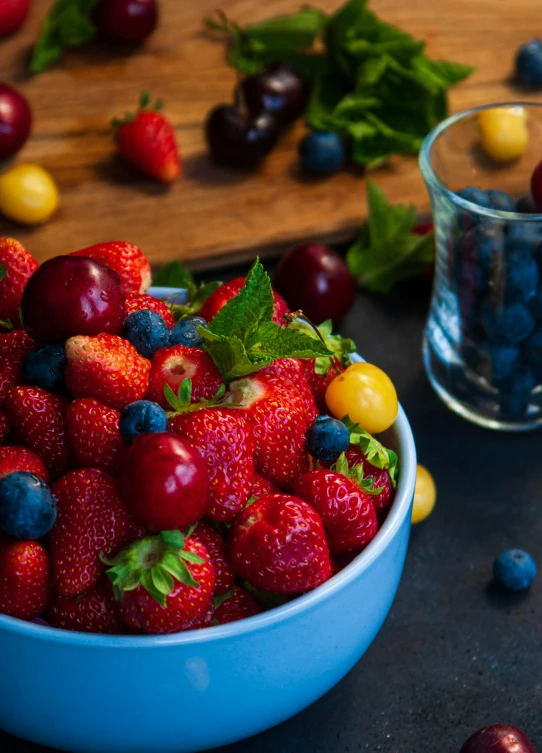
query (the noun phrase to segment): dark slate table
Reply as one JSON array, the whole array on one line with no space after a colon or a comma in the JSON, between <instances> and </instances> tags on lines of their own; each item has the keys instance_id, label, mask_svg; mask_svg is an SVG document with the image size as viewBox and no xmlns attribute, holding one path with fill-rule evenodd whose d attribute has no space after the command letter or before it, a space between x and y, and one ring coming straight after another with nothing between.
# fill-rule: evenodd
<instances>
[{"instance_id":1,"label":"dark slate table","mask_svg":"<svg viewBox=\"0 0 542 753\"><path fill-rule=\"evenodd\" d=\"M542 574L527 594L505 594L491 582L491 565L496 554L512 545L526 548L542 564L542 501L541 434L503 435L477 428L450 413L431 391L423 371L420 342L429 296L425 289L409 286L385 299L359 294L354 308L341 327L345 335L353 337L363 355L386 370L394 382L413 427L420 461L433 472L438 488L438 503L432 516L413 530L407 561L398 594L385 625L362 660L336 688L300 715L257 737L220 749L220 753L349 753L364 751L388 753L457 753L470 732L488 723L506 721L522 727L542 753ZM45 753L46 749L0 733L0 753Z\"/></svg>"}]
</instances>

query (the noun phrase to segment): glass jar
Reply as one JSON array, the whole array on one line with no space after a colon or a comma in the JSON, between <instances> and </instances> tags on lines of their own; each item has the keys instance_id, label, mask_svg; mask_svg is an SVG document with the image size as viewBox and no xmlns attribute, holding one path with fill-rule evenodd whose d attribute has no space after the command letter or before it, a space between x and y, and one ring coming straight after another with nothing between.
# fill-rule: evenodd
<instances>
[{"instance_id":1,"label":"glass jar","mask_svg":"<svg viewBox=\"0 0 542 753\"><path fill-rule=\"evenodd\" d=\"M431 305L424 336L424 363L430 382L437 393L452 410L475 423L494 429L513 431L528 430L542 425L542 214L536 213L530 195L531 174L542 157L542 105L527 103L507 103L473 109L448 118L427 136L420 152L420 167L430 195L435 228L436 260ZM523 142L514 158L507 152L506 133L497 131L488 135L504 139L504 155L483 143L488 134L482 129L490 109L490 122L498 123L502 113L523 117Z\"/></svg>"}]
</instances>

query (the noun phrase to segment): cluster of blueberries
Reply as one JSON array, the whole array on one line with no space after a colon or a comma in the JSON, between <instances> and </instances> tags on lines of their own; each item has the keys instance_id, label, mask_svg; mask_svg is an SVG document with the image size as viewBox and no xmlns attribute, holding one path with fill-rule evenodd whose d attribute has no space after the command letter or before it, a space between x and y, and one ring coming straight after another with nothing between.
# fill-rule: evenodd
<instances>
[{"instance_id":1,"label":"cluster of blueberries","mask_svg":"<svg viewBox=\"0 0 542 753\"><path fill-rule=\"evenodd\" d=\"M464 342L463 356L466 364L498 389L501 413L511 418L524 416L529 404L529 396L536 384L542 382L542 224L534 221L501 221L464 211L458 215L458 234L454 267ZM524 197L516 202L504 191L468 187L457 192L462 198L479 206L502 211L529 214L537 212L530 197Z\"/></svg>"}]
</instances>

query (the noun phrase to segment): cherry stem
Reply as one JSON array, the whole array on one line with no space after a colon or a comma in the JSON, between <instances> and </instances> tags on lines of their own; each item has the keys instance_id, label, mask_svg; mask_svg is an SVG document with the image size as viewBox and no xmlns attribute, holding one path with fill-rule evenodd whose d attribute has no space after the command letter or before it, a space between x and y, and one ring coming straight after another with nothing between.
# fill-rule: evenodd
<instances>
[{"instance_id":1,"label":"cherry stem","mask_svg":"<svg viewBox=\"0 0 542 753\"><path fill-rule=\"evenodd\" d=\"M324 346L327 348L327 345L321 333L316 325L305 315L301 309L295 311L286 313L283 317L286 322L290 324L297 319L300 319L309 325L313 330ZM330 358L330 360L332 366L337 374L338 376L342 373L335 362L334 356Z\"/></svg>"}]
</instances>

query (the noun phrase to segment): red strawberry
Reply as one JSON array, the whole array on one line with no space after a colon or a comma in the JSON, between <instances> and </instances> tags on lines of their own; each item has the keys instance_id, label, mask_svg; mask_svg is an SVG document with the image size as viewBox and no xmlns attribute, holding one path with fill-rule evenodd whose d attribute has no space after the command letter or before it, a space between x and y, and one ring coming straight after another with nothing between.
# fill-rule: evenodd
<instances>
[{"instance_id":1,"label":"red strawberry","mask_svg":"<svg viewBox=\"0 0 542 753\"><path fill-rule=\"evenodd\" d=\"M22 366L25 358L33 349L37 347L35 342L22 330L15 330L5 334L0 334L0 405L2 404L9 390L22 382Z\"/></svg>"},{"instance_id":2,"label":"red strawberry","mask_svg":"<svg viewBox=\"0 0 542 753\"><path fill-rule=\"evenodd\" d=\"M152 359L149 380L149 385L146 398L157 403L166 410L170 408L164 393L164 388L167 383L176 394L181 383L188 377L192 380L191 402L210 399L214 397L221 385L221 376L210 356L202 350L181 345L176 345L171 347L159 349Z\"/></svg>"},{"instance_id":3,"label":"red strawberry","mask_svg":"<svg viewBox=\"0 0 542 753\"><path fill-rule=\"evenodd\" d=\"M168 328L172 327L174 323L173 315L167 305L164 301L144 293L135 293L127 296L125 305L127 317L136 311L143 310L148 310L153 311L162 316Z\"/></svg>"},{"instance_id":4,"label":"red strawberry","mask_svg":"<svg viewBox=\"0 0 542 753\"><path fill-rule=\"evenodd\" d=\"M48 470L54 476L59 476L66 472L72 462L72 456L66 434L65 421L66 401L64 397L52 394L38 387L20 386L10 390L5 401L5 410L15 432L22 442L40 456Z\"/></svg>"},{"instance_id":5,"label":"red strawberry","mask_svg":"<svg viewBox=\"0 0 542 753\"><path fill-rule=\"evenodd\" d=\"M295 385L295 386L300 393L305 407L308 423L312 423L318 414L318 412L312 392L306 377L304 368L300 359L285 358L276 360L270 365L260 370L260 374L277 376Z\"/></svg>"},{"instance_id":6,"label":"red strawberry","mask_svg":"<svg viewBox=\"0 0 542 753\"><path fill-rule=\"evenodd\" d=\"M206 514L213 520L230 521L243 509L251 494L254 475L254 454L255 448L252 427L243 413L234 409L210 408L178 414L169 420L169 430L187 439L199 451L205 462L209 473L210 484L207 500Z\"/></svg>"},{"instance_id":7,"label":"red strawberry","mask_svg":"<svg viewBox=\"0 0 542 753\"><path fill-rule=\"evenodd\" d=\"M0 444L5 440L9 433L11 426L6 414L0 409Z\"/></svg>"},{"instance_id":8,"label":"red strawberry","mask_svg":"<svg viewBox=\"0 0 542 753\"><path fill-rule=\"evenodd\" d=\"M94 245L69 254L71 256L78 256L89 257L104 264L115 271L121 277L121 290L126 295L144 293L151 284L152 279L150 264L139 247L124 241L109 241L100 243Z\"/></svg>"},{"instance_id":9,"label":"red strawberry","mask_svg":"<svg viewBox=\"0 0 542 753\"><path fill-rule=\"evenodd\" d=\"M120 412L92 398L81 398L73 401L69 406L66 413L66 428L68 437L74 452L76 461L79 466L99 468L114 474L118 471L125 447L119 431Z\"/></svg>"},{"instance_id":10,"label":"red strawberry","mask_svg":"<svg viewBox=\"0 0 542 753\"><path fill-rule=\"evenodd\" d=\"M181 172L180 158L177 147L174 129L169 121L160 113L145 109L149 103L149 98L147 94L143 94L140 101L140 108L135 115L120 121L113 121L118 128L116 136L119 153L143 172L165 184L173 183L179 176Z\"/></svg>"},{"instance_id":11,"label":"red strawberry","mask_svg":"<svg viewBox=\"0 0 542 753\"><path fill-rule=\"evenodd\" d=\"M63 629L89 633L122 634L127 632L124 624L120 617L118 606L115 600L103 583L99 583L95 587L81 595L73 597L65 596L58 594L54 596L47 612L47 618L51 626Z\"/></svg>"},{"instance_id":12,"label":"red strawberry","mask_svg":"<svg viewBox=\"0 0 542 753\"><path fill-rule=\"evenodd\" d=\"M363 465L363 474L364 478L372 480L374 489L382 488L382 491L377 494L371 495L371 500L377 513L382 512L387 509L393 500L394 490L389 471L386 469L380 469L368 461L361 451L359 445L350 445L345 454L347 460L350 468L359 465Z\"/></svg>"},{"instance_id":13,"label":"red strawberry","mask_svg":"<svg viewBox=\"0 0 542 753\"><path fill-rule=\"evenodd\" d=\"M0 7L0 36L5 36L13 33L21 27L27 17L30 5L30 0L2 0Z\"/></svg>"},{"instance_id":14,"label":"red strawberry","mask_svg":"<svg viewBox=\"0 0 542 753\"><path fill-rule=\"evenodd\" d=\"M0 239L0 319L9 319L14 326L19 326L20 322L18 311L21 301L23 291L27 281L39 265L31 255L17 240L5 237ZM0 9L0 19L2 12Z\"/></svg>"},{"instance_id":15,"label":"red strawberry","mask_svg":"<svg viewBox=\"0 0 542 753\"><path fill-rule=\"evenodd\" d=\"M235 576L227 560L226 545L220 534L207 523L200 521L190 536L204 545L209 555L210 559L216 570L216 579L214 591L214 595L220 595L226 593L234 586Z\"/></svg>"},{"instance_id":16,"label":"red strawberry","mask_svg":"<svg viewBox=\"0 0 542 753\"><path fill-rule=\"evenodd\" d=\"M290 594L305 592L318 586L330 577L331 567L329 551L321 518L310 505L291 495L278 494L261 497L239 514L230 530L229 547L230 561L236 573L257 588L275 593Z\"/></svg>"},{"instance_id":17,"label":"red strawberry","mask_svg":"<svg viewBox=\"0 0 542 753\"><path fill-rule=\"evenodd\" d=\"M346 476L323 468L318 468L301 476L295 484L293 493L313 507L321 517L331 553L337 553L359 549L369 543L377 533L377 520L375 510L370 496L360 489L358 485Z\"/></svg>"},{"instance_id":18,"label":"red strawberry","mask_svg":"<svg viewBox=\"0 0 542 753\"><path fill-rule=\"evenodd\" d=\"M295 386L277 377L253 374L230 384L232 402L243 406L252 425L256 446L255 458L257 471L281 488L291 489L299 476L309 468L308 456L304 448L306 430L311 420L306 414L303 401Z\"/></svg>"},{"instance_id":19,"label":"red strawberry","mask_svg":"<svg viewBox=\"0 0 542 753\"><path fill-rule=\"evenodd\" d=\"M204 303L199 314L209 323L214 317L226 304L230 299L237 296L245 283L245 277L240 277L225 283L224 283L211 294ZM289 311L287 303L279 294L273 291L273 294L275 302L273 320L280 324L284 324L283 315Z\"/></svg>"},{"instance_id":20,"label":"red strawberry","mask_svg":"<svg viewBox=\"0 0 542 753\"><path fill-rule=\"evenodd\" d=\"M30 450L19 446L6 446L0 447L0 478L14 472L25 471L32 473L40 477L48 484L49 479L49 474L41 458L36 454Z\"/></svg>"},{"instance_id":21,"label":"red strawberry","mask_svg":"<svg viewBox=\"0 0 542 753\"><path fill-rule=\"evenodd\" d=\"M148 633L168 633L186 629L188 622L203 617L209 608L215 583L215 569L203 544L177 531L168 531L142 539L121 552L114 560L108 574L120 603L120 610L124 621L129 627L141 629Z\"/></svg>"},{"instance_id":22,"label":"red strawberry","mask_svg":"<svg viewBox=\"0 0 542 753\"><path fill-rule=\"evenodd\" d=\"M116 481L104 471L93 469L80 469L69 473L53 486L53 493L57 500L57 520L50 534L51 546L51 556L57 589L63 596L74 596L94 588L106 569L99 555L112 556L129 543L144 535L145 529L128 512L121 498Z\"/></svg>"},{"instance_id":23,"label":"red strawberry","mask_svg":"<svg viewBox=\"0 0 542 753\"><path fill-rule=\"evenodd\" d=\"M51 594L51 575L48 555L46 549L37 541L15 541L0 533L0 613L26 620L31 620L44 612L47 607Z\"/></svg>"},{"instance_id":24,"label":"red strawberry","mask_svg":"<svg viewBox=\"0 0 542 753\"><path fill-rule=\"evenodd\" d=\"M205 612L199 616L186 621L179 630L183 632L190 630L205 628L213 625L214 621L214 607L213 600L211 600Z\"/></svg>"},{"instance_id":25,"label":"red strawberry","mask_svg":"<svg viewBox=\"0 0 542 753\"><path fill-rule=\"evenodd\" d=\"M322 413L327 413L328 411L325 399L325 394L328 384L337 376L337 372L334 367L330 364L327 374L320 374L316 372L316 359L307 359L302 361L302 365L305 373L305 376L315 400L318 410ZM335 357L334 362L341 371L343 370L338 359Z\"/></svg>"},{"instance_id":26,"label":"red strawberry","mask_svg":"<svg viewBox=\"0 0 542 753\"><path fill-rule=\"evenodd\" d=\"M234 587L229 593L225 594L221 597L215 599L215 604L214 619L220 624L224 624L247 618L261 613L262 609L254 597L250 595L247 591L239 587Z\"/></svg>"},{"instance_id":27,"label":"red strawberry","mask_svg":"<svg viewBox=\"0 0 542 753\"><path fill-rule=\"evenodd\" d=\"M143 398L148 387L150 362L138 354L136 349L127 341L116 335L102 334L96 336L77 336L69 338L66 343L67 364L65 371L65 381L73 397L92 397L118 410L122 410L129 403Z\"/></svg>"},{"instance_id":28,"label":"red strawberry","mask_svg":"<svg viewBox=\"0 0 542 753\"><path fill-rule=\"evenodd\" d=\"M259 497L271 494L280 493L280 489L276 486L270 481L266 478L255 472L251 496Z\"/></svg>"}]
</instances>

